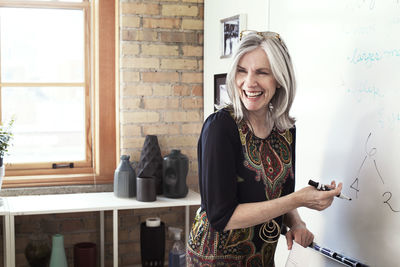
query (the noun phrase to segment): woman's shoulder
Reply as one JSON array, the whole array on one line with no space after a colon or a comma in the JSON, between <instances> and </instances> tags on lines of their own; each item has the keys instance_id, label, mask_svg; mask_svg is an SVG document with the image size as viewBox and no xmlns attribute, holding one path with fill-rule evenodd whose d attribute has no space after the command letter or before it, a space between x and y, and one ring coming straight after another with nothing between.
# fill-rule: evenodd
<instances>
[{"instance_id":1,"label":"woman's shoulder","mask_svg":"<svg viewBox=\"0 0 400 267\"><path fill-rule=\"evenodd\" d=\"M226 126L234 126L237 124L236 123L233 117L232 112L229 108L224 108L215 112L208 116L205 122L207 124L216 124Z\"/></svg>"},{"instance_id":2,"label":"woman's shoulder","mask_svg":"<svg viewBox=\"0 0 400 267\"><path fill-rule=\"evenodd\" d=\"M236 135L236 134L238 127L234 118L233 117L229 108L225 108L217 111L208 116L203 125L203 129L202 132L214 132L214 133L218 132L222 134L223 133L231 135Z\"/></svg>"}]
</instances>

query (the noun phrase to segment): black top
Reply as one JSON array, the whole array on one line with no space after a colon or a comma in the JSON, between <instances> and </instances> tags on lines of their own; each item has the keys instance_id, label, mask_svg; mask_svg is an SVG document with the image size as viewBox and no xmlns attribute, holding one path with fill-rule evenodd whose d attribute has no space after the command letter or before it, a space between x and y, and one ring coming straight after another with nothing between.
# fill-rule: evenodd
<instances>
[{"instance_id":1,"label":"black top","mask_svg":"<svg viewBox=\"0 0 400 267\"><path fill-rule=\"evenodd\" d=\"M283 132L274 127L269 136L264 139L259 138L253 134L245 122L236 122L229 110L223 109L209 116L203 125L198 145L199 183L201 198L201 209L196 216L189 239L189 262L202 265L202 263L216 264L218 262L227 264L233 260L247 264L251 262L252 266L272 266L274 253L281 229L283 216L279 216L270 221L249 228L223 231L238 204L265 201L286 195L294 191L295 128Z\"/></svg>"}]
</instances>

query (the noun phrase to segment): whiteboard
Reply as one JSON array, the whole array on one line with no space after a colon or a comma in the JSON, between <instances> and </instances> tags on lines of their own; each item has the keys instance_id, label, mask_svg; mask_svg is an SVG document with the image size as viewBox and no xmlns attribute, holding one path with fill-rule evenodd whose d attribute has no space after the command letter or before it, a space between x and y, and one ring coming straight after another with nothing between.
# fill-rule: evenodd
<instances>
[{"instance_id":1,"label":"whiteboard","mask_svg":"<svg viewBox=\"0 0 400 267\"><path fill-rule=\"evenodd\" d=\"M292 113L297 120L296 169L296 190L306 186L309 178L329 184L332 179L344 183L343 193L352 197L353 201L336 199L330 208L321 212L300 208L299 213L315 235L315 240L319 245L355 258L371 266L387 267L399 266L400 258L400 5L399 0L329 0L325 1L309 0L270 0L270 30L280 33L287 45L294 63L298 85L298 89ZM334 262L327 260L319 266L341 266Z\"/></svg>"}]
</instances>

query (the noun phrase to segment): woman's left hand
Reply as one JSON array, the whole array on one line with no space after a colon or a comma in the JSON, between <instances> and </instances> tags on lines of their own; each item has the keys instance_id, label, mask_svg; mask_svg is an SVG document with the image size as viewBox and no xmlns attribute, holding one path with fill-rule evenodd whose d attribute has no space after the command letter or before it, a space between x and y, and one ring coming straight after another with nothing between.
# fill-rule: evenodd
<instances>
[{"instance_id":1,"label":"woman's left hand","mask_svg":"<svg viewBox=\"0 0 400 267\"><path fill-rule=\"evenodd\" d=\"M296 225L290 228L290 229L286 234L288 249L291 250L293 245L293 240L304 247L308 246L312 243L314 239L314 235L307 229L304 223L300 223Z\"/></svg>"}]
</instances>

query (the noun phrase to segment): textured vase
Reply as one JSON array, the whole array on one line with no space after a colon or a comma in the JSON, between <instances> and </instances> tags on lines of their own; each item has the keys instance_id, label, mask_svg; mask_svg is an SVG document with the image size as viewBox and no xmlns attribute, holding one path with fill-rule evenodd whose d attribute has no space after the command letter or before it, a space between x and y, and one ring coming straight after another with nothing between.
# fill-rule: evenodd
<instances>
[{"instance_id":1,"label":"textured vase","mask_svg":"<svg viewBox=\"0 0 400 267\"><path fill-rule=\"evenodd\" d=\"M188 192L188 188L186 183L186 179L188 171L189 163L188 157L180 152L180 150L172 150L170 154L164 157L163 162L163 191L165 196L172 198L181 198L186 196Z\"/></svg>"},{"instance_id":2,"label":"textured vase","mask_svg":"<svg viewBox=\"0 0 400 267\"><path fill-rule=\"evenodd\" d=\"M114 173L114 195L118 197L125 198L132 198L136 196L136 174L129 161L130 155L123 155L120 157L121 161Z\"/></svg>"},{"instance_id":3,"label":"textured vase","mask_svg":"<svg viewBox=\"0 0 400 267\"><path fill-rule=\"evenodd\" d=\"M52 247L50 261L50 267L68 267L64 246L64 239L63 235L59 234L55 234L52 238Z\"/></svg>"},{"instance_id":4,"label":"textured vase","mask_svg":"<svg viewBox=\"0 0 400 267\"><path fill-rule=\"evenodd\" d=\"M49 263L51 253L50 242L48 236L42 233L34 233L28 238L30 239L24 251L25 255L30 267L47 267Z\"/></svg>"},{"instance_id":5,"label":"textured vase","mask_svg":"<svg viewBox=\"0 0 400 267\"><path fill-rule=\"evenodd\" d=\"M96 249L96 245L95 243L87 242L83 242L74 245L74 267L96 267L97 258Z\"/></svg>"},{"instance_id":6,"label":"textured vase","mask_svg":"<svg viewBox=\"0 0 400 267\"><path fill-rule=\"evenodd\" d=\"M157 137L156 135L147 135L141 152L140 160L138 166L138 171L137 176L143 178L147 177L148 178L153 177L156 181L156 194L163 194L162 176L163 160L160 149Z\"/></svg>"}]
</instances>

